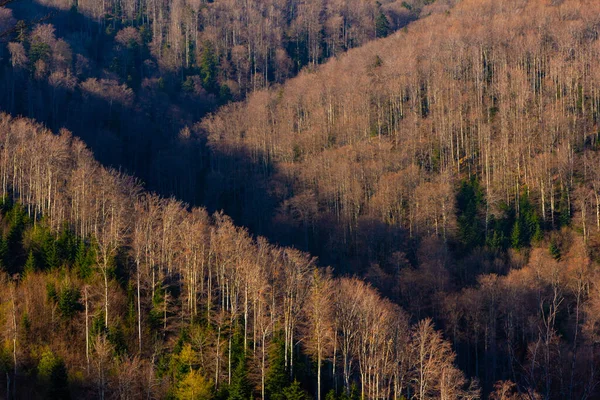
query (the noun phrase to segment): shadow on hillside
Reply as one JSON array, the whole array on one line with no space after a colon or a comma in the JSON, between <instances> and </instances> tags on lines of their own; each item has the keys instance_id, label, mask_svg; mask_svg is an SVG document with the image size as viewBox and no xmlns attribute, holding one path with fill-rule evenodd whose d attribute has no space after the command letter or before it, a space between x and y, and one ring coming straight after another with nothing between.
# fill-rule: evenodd
<instances>
[{"instance_id":1,"label":"shadow on hillside","mask_svg":"<svg viewBox=\"0 0 600 400\"><path fill-rule=\"evenodd\" d=\"M203 205L211 212L223 209L239 225L245 226L254 234L267 237L271 242L296 247L319 257L322 264L333 265L340 273L361 272L372 262L379 262L383 256L400 248L404 235L401 229L372 220L360 220L355 232L350 233L336 221L322 218L313 222L310 227L282 217L278 211L281 201L271 190L273 177L277 175L275 166L255 165L250 156L242 151L213 154L202 135L196 136L186 129L218 106L216 99L205 92L191 93L180 90L181 76L177 73L158 74L157 62L145 47L145 55L135 64L139 74L130 85L133 89L132 99L125 99L124 89L118 87L126 78L115 72L111 65L118 56L114 51L116 27L108 30L97 22L73 10L67 11L45 7L30 0L23 0L10 5L16 19L34 21L50 15L45 22L55 25L57 39L64 39L73 51L71 68L78 82L72 86L48 73L42 78L34 76L33 67L19 69L11 67L9 54L3 49L0 106L13 115L27 116L45 124L55 132L64 127L85 141L101 164L130 173L142 181L147 189L166 197L173 196L192 205ZM348 241L339 239L353 235L353 246L348 246ZM97 80L82 84L92 77Z\"/></svg>"}]
</instances>

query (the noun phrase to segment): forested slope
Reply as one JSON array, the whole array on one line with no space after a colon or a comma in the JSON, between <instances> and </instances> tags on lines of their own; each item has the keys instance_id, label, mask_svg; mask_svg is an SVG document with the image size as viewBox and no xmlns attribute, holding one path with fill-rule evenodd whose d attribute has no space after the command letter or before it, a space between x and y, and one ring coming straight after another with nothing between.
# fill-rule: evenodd
<instances>
[{"instance_id":1,"label":"forested slope","mask_svg":"<svg viewBox=\"0 0 600 400\"><path fill-rule=\"evenodd\" d=\"M101 2L79 2L79 7L55 15L58 25L21 26L4 54L3 95L9 111L34 116L57 130L64 125L87 141L104 163L123 166L155 181L149 186L201 202L211 209L223 208L236 222L273 240L253 236L226 217L145 192L131 176L99 166L81 140L64 129L56 136L30 120L1 117L0 178L3 192L0 252L3 270L0 319L5 326L0 363L8 392L20 398L74 396L295 399L328 394L328 398L478 398L509 399L573 399L598 397L600 214L598 47L600 3L581 0L463 0L452 8L440 1L423 7L428 16L395 33L342 54L335 52L360 43L324 36L311 57L310 28L286 19L281 44L290 60L300 56L287 45L302 42L305 53L280 78L257 60L250 69L227 69L238 39L247 50L243 57L275 61L279 43L263 54L250 30L279 19L270 12L250 24L251 9L226 29L223 16L237 8L213 1L194 14L193 2ZM377 28L391 22L393 3L370 5L373 18L352 24L377 38ZM247 94L192 127L191 121L218 105ZM184 15L197 16L203 29L192 30ZM3 9L1 24L12 27L17 21ZM71 7L58 2L38 13ZM293 40L290 35L300 25L307 29ZM299 76L273 87L306 66ZM288 244L311 252L319 260L292 248ZM428 1L403 5L419 9ZM341 20L352 20L341 7Z\"/></svg>"},{"instance_id":2,"label":"forested slope","mask_svg":"<svg viewBox=\"0 0 600 400\"><path fill-rule=\"evenodd\" d=\"M426 398L445 396L473 398L478 392L475 386L469 387L462 373L453 364L455 356L450 346L426 319L412 326L402 309L379 296L373 288L357 279L334 279L328 269L316 269L312 258L296 250L269 245L263 237L254 239L220 213L209 217L204 209L190 209L176 200L167 200L142 191L131 178L100 166L80 140L64 130L57 136L31 121L0 116L0 178L2 185L0 260L0 311L1 333L0 364L8 398L97 398L222 398L237 399L253 397L295 399L332 390L332 395L372 398L410 396Z\"/></svg>"},{"instance_id":3,"label":"forested slope","mask_svg":"<svg viewBox=\"0 0 600 400\"><path fill-rule=\"evenodd\" d=\"M469 375L478 376L487 394L499 379L511 379L530 397L534 388L546 398L581 398L595 394L595 305L600 232L600 179L598 145L599 90L599 3L588 1L510 1L464 0L446 12L422 19L389 37L365 45L328 62L315 71L305 71L281 87L255 93L244 102L227 106L195 127L200 134L205 134L212 152L212 184L223 189L220 198L230 216L284 243L292 243L337 266L336 272L362 275L417 317L430 316L443 325L457 350L459 363ZM236 159L250 160L240 169Z\"/></svg>"},{"instance_id":4,"label":"forested slope","mask_svg":"<svg viewBox=\"0 0 600 400\"><path fill-rule=\"evenodd\" d=\"M433 11L426 1L391 2L351 1L327 2L320 0L307 2L285 1L120 1L45 1L21 0L12 2L0 12L0 30L12 30L14 34L2 36L9 46L1 46L0 106L8 113L33 118L55 130L66 127L88 144L103 164L125 169L139 178L151 189L200 205L205 197L204 173L206 164L203 140L190 135L186 128L222 104L243 98L250 92L283 82L304 68L312 68L327 59L375 38L385 36L425 13Z\"/></svg>"},{"instance_id":5,"label":"forested slope","mask_svg":"<svg viewBox=\"0 0 600 400\"><path fill-rule=\"evenodd\" d=\"M230 208L250 209L246 218L268 219L270 214L257 214L252 200L264 193L265 187L253 188L257 181L262 182L278 206L275 221L302 228L306 233L306 248L318 252L350 253L351 258L379 242L378 231L402 227L407 237L435 236L445 242L455 239L470 247L487 243L502 249L512 246L510 227L502 223L510 211L519 215L519 202L528 201L538 219L516 245L526 245L539 224L541 231L555 229L574 217L588 240L599 224L598 175L595 168L599 103L598 78L594 65L598 62L598 22L594 3L567 1L555 5L542 1L503 2L465 1L447 14L434 15L410 25L409 30L364 46L326 64L315 73L306 72L279 89L256 93L245 103L229 105L201 124L213 151L215 176L226 176L225 192L240 199ZM473 178L481 194L476 215L463 215L475 220L456 219L469 205L455 199L454 189L462 179ZM232 172L231 154L245 154L254 170ZM371 261L384 261L389 254L373 254Z\"/></svg>"}]
</instances>

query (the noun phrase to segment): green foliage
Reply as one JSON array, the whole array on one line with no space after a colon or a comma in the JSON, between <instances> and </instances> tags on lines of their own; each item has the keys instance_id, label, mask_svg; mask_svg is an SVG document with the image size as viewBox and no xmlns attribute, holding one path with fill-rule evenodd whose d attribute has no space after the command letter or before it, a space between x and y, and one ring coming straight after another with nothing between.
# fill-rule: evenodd
<instances>
[{"instance_id":1,"label":"green foliage","mask_svg":"<svg viewBox=\"0 0 600 400\"><path fill-rule=\"evenodd\" d=\"M217 89L217 73L218 59L212 44L208 41L204 43L204 44L200 59L199 65L202 82L203 87L210 93L216 93Z\"/></svg>"},{"instance_id":2,"label":"green foliage","mask_svg":"<svg viewBox=\"0 0 600 400\"><path fill-rule=\"evenodd\" d=\"M93 269L92 268L95 262L95 251L94 247L88 244L83 240L79 240L75 254L74 259L74 265L78 276L83 279L87 279L91 277Z\"/></svg>"},{"instance_id":3,"label":"green foliage","mask_svg":"<svg viewBox=\"0 0 600 400\"><path fill-rule=\"evenodd\" d=\"M58 254L58 250L56 242L53 236L48 232L46 232L41 251L45 266L48 269L52 269L57 268L60 264L60 259Z\"/></svg>"},{"instance_id":4,"label":"green foliage","mask_svg":"<svg viewBox=\"0 0 600 400\"><path fill-rule=\"evenodd\" d=\"M538 215L525 191L521 196L519 203L519 210L518 215L514 205L504 207L504 217L496 219L492 217L490 220L490 231L486 242L490 247L500 249L507 249L509 246L515 249L519 249L530 246L532 242L538 242L544 239L544 233L542 224Z\"/></svg>"},{"instance_id":5,"label":"green foliage","mask_svg":"<svg viewBox=\"0 0 600 400\"><path fill-rule=\"evenodd\" d=\"M80 302L81 296L80 291L76 288L69 285L64 287L59 292L56 288L55 284L51 282L46 284L46 292L48 301L57 305L59 311L63 318L70 319L78 312L83 310L83 306Z\"/></svg>"},{"instance_id":6,"label":"green foliage","mask_svg":"<svg viewBox=\"0 0 600 400\"><path fill-rule=\"evenodd\" d=\"M38 375L40 379L47 391L46 396L47 399L69 399L70 395L68 385L68 376L66 367L64 362L61 358L56 356L52 351L47 350L43 353L38 365Z\"/></svg>"},{"instance_id":7,"label":"green foliage","mask_svg":"<svg viewBox=\"0 0 600 400\"><path fill-rule=\"evenodd\" d=\"M0 267L4 267L7 266L7 261L9 253L8 245L8 241L3 239L0 235Z\"/></svg>"},{"instance_id":8,"label":"green foliage","mask_svg":"<svg viewBox=\"0 0 600 400\"><path fill-rule=\"evenodd\" d=\"M535 210L528 197L527 190L520 196L519 207L519 214L517 219L515 222L511 235L511 244L513 248L518 249L529 246L532 241L538 241L544 238L539 218Z\"/></svg>"},{"instance_id":9,"label":"green foliage","mask_svg":"<svg viewBox=\"0 0 600 400\"><path fill-rule=\"evenodd\" d=\"M78 241L77 237L71 229L65 224L62 228L57 239L56 240L56 244L59 258L66 263L70 265L73 265L75 261L75 257L78 249Z\"/></svg>"},{"instance_id":10,"label":"green foliage","mask_svg":"<svg viewBox=\"0 0 600 400\"><path fill-rule=\"evenodd\" d=\"M34 64L40 60L47 62L50 60L51 52L51 48L48 44L41 42L32 42L29 51L29 58L31 63Z\"/></svg>"},{"instance_id":11,"label":"green foliage","mask_svg":"<svg viewBox=\"0 0 600 400\"><path fill-rule=\"evenodd\" d=\"M101 334L106 334L108 333L108 329L106 326L105 321L104 312L100 312L99 314L92 319L92 322L90 332L91 337L95 337Z\"/></svg>"},{"instance_id":12,"label":"green foliage","mask_svg":"<svg viewBox=\"0 0 600 400\"><path fill-rule=\"evenodd\" d=\"M285 399L281 390L290 384L289 375L286 370L285 365L285 348L284 343L281 339L281 334L279 334L273 341L269 350L269 367L266 373L265 390L268 398L272 400L282 400Z\"/></svg>"},{"instance_id":13,"label":"green foliage","mask_svg":"<svg viewBox=\"0 0 600 400\"><path fill-rule=\"evenodd\" d=\"M386 16L383 12L380 11L376 18L375 23L376 38L380 38L388 36L391 31L388 20Z\"/></svg>"},{"instance_id":14,"label":"green foliage","mask_svg":"<svg viewBox=\"0 0 600 400\"><path fill-rule=\"evenodd\" d=\"M8 232L4 238L5 244L5 249L2 251L5 253L4 266L8 268L11 273L20 272L19 268L25 260L25 254L23 247L22 238L25 227L29 220L23 207L18 204L8 204L5 216L8 224Z\"/></svg>"},{"instance_id":15,"label":"green foliage","mask_svg":"<svg viewBox=\"0 0 600 400\"><path fill-rule=\"evenodd\" d=\"M153 306L149 313L148 317L148 321L150 325L152 330L158 330L162 327L164 315L164 308L165 290L159 287L155 290L154 295L152 299L152 304Z\"/></svg>"},{"instance_id":16,"label":"green foliage","mask_svg":"<svg viewBox=\"0 0 600 400\"><path fill-rule=\"evenodd\" d=\"M559 246L557 242L553 239L550 242L549 247L549 251L551 255L555 260L559 261L561 258L561 251Z\"/></svg>"},{"instance_id":17,"label":"green foliage","mask_svg":"<svg viewBox=\"0 0 600 400\"><path fill-rule=\"evenodd\" d=\"M37 368L39 377L45 380L49 380L53 369L57 363L58 359L51 350L47 350L43 352Z\"/></svg>"},{"instance_id":18,"label":"green foliage","mask_svg":"<svg viewBox=\"0 0 600 400\"><path fill-rule=\"evenodd\" d=\"M231 91L231 90L228 85L224 84L220 86L219 91L219 104L223 105L231 101L233 97Z\"/></svg>"},{"instance_id":19,"label":"green foliage","mask_svg":"<svg viewBox=\"0 0 600 400\"><path fill-rule=\"evenodd\" d=\"M115 325L110 328L108 332L107 339L112 345L117 355L123 355L127 353L127 348L126 339L122 327L119 325Z\"/></svg>"},{"instance_id":20,"label":"green foliage","mask_svg":"<svg viewBox=\"0 0 600 400\"><path fill-rule=\"evenodd\" d=\"M58 292L57 292L55 284L52 282L48 282L46 285L46 294L47 300L54 303L58 302Z\"/></svg>"},{"instance_id":21,"label":"green foliage","mask_svg":"<svg viewBox=\"0 0 600 400\"><path fill-rule=\"evenodd\" d=\"M516 220L512 230L511 237L511 247L517 249L519 249L524 245L523 240L523 236L524 236L521 229L521 224L519 220Z\"/></svg>"},{"instance_id":22,"label":"green foliage","mask_svg":"<svg viewBox=\"0 0 600 400\"><path fill-rule=\"evenodd\" d=\"M484 224L480 215L481 209L485 206L485 202L483 192L478 180L474 177L469 180L463 180L456 196L457 206L458 237L464 251L469 251L476 247L484 244L485 235Z\"/></svg>"},{"instance_id":23,"label":"green foliage","mask_svg":"<svg viewBox=\"0 0 600 400\"><path fill-rule=\"evenodd\" d=\"M12 356L9 348L5 345L4 346L0 346L0 373L5 373L11 370L12 364ZM9 342L4 342L7 343Z\"/></svg>"},{"instance_id":24,"label":"green foliage","mask_svg":"<svg viewBox=\"0 0 600 400\"><path fill-rule=\"evenodd\" d=\"M296 380L294 380L291 385L283 390L283 398L286 400L305 400L309 399L308 394L301 388L300 383Z\"/></svg>"},{"instance_id":25,"label":"green foliage","mask_svg":"<svg viewBox=\"0 0 600 400\"><path fill-rule=\"evenodd\" d=\"M27 275L36 271L36 260L32 250L30 250L27 260L24 267L24 271L25 275Z\"/></svg>"},{"instance_id":26,"label":"green foliage","mask_svg":"<svg viewBox=\"0 0 600 400\"><path fill-rule=\"evenodd\" d=\"M561 196L559 201L557 210L558 214L558 218L557 220L559 228L565 226L569 226L571 219L571 213L569 201L568 194L566 190L561 190Z\"/></svg>"},{"instance_id":27,"label":"green foliage","mask_svg":"<svg viewBox=\"0 0 600 400\"><path fill-rule=\"evenodd\" d=\"M211 399L213 390L212 383L203 376L198 371L192 370L178 383L175 393L176 398L180 400L206 400Z\"/></svg>"},{"instance_id":28,"label":"green foliage","mask_svg":"<svg viewBox=\"0 0 600 400\"><path fill-rule=\"evenodd\" d=\"M189 93L193 93L195 88L194 82L191 76L188 76L184 82L182 84L182 90L185 92Z\"/></svg>"},{"instance_id":29,"label":"green foliage","mask_svg":"<svg viewBox=\"0 0 600 400\"><path fill-rule=\"evenodd\" d=\"M16 34L16 41L24 43L27 39L27 23L23 20L18 20L16 24L15 29L14 27Z\"/></svg>"},{"instance_id":30,"label":"green foliage","mask_svg":"<svg viewBox=\"0 0 600 400\"><path fill-rule=\"evenodd\" d=\"M63 288L60 292L58 296L58 308L62 316L66 319L70 319L78 312L83 310L83 305L80 303L81 295L80 291L76 288L69 286Z\"/></svg>"},{"instance_id":31,"label":"green foliage","mask_svg":"<svg viewBox=\"0 0 600 400\"><path fill-rule=\"evenodd\" d=\"M30 322L28 314L26 312L22 314L21 321L21 326L25 332L28 332L31 326L31 322Z\"/></svg>"},{"instance_id":32,"label":"green foliage","mask_svg":"<svg viewBox=\"0 0 600 400\"><path fill-rule=\"evenodd\" d=\"M252 392L250 383L248 378L246 362L245 357L243 357L238 361L232 376L231 383L229 386L229 391L228 400L247 400L252 398Z\"/></svg>"}]
</instances>

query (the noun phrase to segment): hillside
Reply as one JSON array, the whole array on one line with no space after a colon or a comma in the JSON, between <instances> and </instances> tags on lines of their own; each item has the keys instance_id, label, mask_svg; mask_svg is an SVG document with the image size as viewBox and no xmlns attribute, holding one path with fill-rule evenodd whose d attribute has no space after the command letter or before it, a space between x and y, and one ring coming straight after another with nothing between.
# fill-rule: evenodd
<instances>
[{"instance_id":1,"label":"hillside","mask_svg":"<svg viewBox=\"0 0 600 400\"><path fill-rule=\"evenodd\" d=\"M204 179L204 142L190 136L187 127L221 105L244 98L251 92L283 82L305 68L313 68L328 59L371 40L388 35L429 10L422 0L409 0L403 3L387 1L379 2L346 0L337 2L313 1L227 1L203 2L195 0L161 1L157 0L125 1L13 0L1 11L0 30L13 32L2 39L8 43L0 52L0 105L5 112L35 119L56 131L65 127L84 140L103 164L124 169L140 178L149 189L199 205L206 198Z\"/></svg>"},{"instance_id":2,"label":"hillside","mask_svg":"<svg viewBox=\"0 0 600 400\"><path fill-rule=\"evenodd\" d=\"M197 133L206 137L212 152L212 186L222 190L215 198L235 220L283 243L295 245L336 266L336 272L361 275L416 317L432 317L444 326L458 353L459 363L468 374L479 378L486 394L500 378L514 380L521 392L535 388L546 398L579 398L596 386L588 380L596 362L590 348L583 350L582 340L591 340L596 334L593 312L584 317L581 310L594 304L600 237L600 180L598 146L599 78L595 66L598 62L598 3L583 1L496 1L464 0L446 12L426 17L389 37L360 46L312 71L305 71L279 88L255 93L244 102L227 106L196 126Z\"/></svg>"},{"instance_id":3,"label":"hillside","mask_svg":"<svg viewBox=\"0 0 600 400\"><path fill-rule=\"evenodd\" d=\"M263 238L254 239L221 214L209 216L204 209L190 209L176 200L166 200L141 190L132 178L101 167L81 142L64 129L58 136L31 121L0 116L0 173L2 188L0 259L0 323L5 327L1 332L0 363L6 398L208 398L305 398L307 389L318 396L330 389L344 396L389 397L418 392L421 399L449 392L461 396L477 395L477 387L469 387L462 373L454 365L454 352L428 319L411 326L405 313L359 279L334 279L328 269L315 269L314 259L296 250L272 246Z\"/></svg>"},{"instance_id":4,"label":"hillside","mask_svg":"<svg viewBox=\"0 0 600 400\"><path fill-rule=\"evenodd\" d=\"M20 1L0 10L0 29L12 29L1 53L0 104L8 114L0 114L0 327L0 391L5 398L310 399L581 399L598 397L600 282L600 194L599 113L600 3L585 0L329 1L212 2L140 0L83 1Z\"/></svg>"},{"instance_id":5,"label":"hillside","mask_svg":"<svg viewBox=\"0 0 600 400\"><path fill-rule=\"evenodd\" d=\"M333 254L332 259L345 263L363 255L356 267L367 262L387 262L395 251L402 250L402 241L434 236L463 254L483 244L501 250L529 245L532 238L573 222L590 240L598 226L597 172L593 170L597 156L598 78L593 67L598 60L597 41L598 20L586 2L566 1L554 6L543 1L506 2L462 1L455 9L411 24L408 30L351 51L313 72L306 71L280 88L255 93L245 102L227 106L197 126L199 133L205 135L212 150L213 185L223 187L219 201L231 206L227 211L245 223L283 229L275 234L285 237L287 227L294 234L288 240L321 255ZM512 228L521 215L520 205L526 201L532 213L527 232L511 241ZM388 235L401 236L394 244L384 241ZM463 182L462 194L457 198L456 189ZM246 159L246 164L236 164L236 158Z\"/></svg>"}]
</instances>

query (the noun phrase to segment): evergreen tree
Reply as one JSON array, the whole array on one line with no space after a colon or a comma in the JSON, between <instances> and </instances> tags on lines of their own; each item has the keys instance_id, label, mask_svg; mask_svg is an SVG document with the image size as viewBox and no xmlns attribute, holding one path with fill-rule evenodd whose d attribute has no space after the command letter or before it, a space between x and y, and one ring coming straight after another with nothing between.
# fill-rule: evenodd
<instances>
[{"instance_id":1,"label":"evergreen tree","mask_svg":"<svg viewBox=\"0 0 600 400\"><path fill-rule=\"evenodd\" d=\"M205 42L203 50L200 59L200 75L202 80L202 84L205 89L206 90L211 93L216 93L217 85L217 72L218 60L214 50L213 45L209 42Z\"/></svg>"},{"instance_id":2,"label":"evergreen tree","mask_svg":"<svg viewBox=\"0 0 600 400\"><path fill-rule=\"evenodd\" d=\"M32 250L30 250L24 267L24 271L25 275L32 273L36 270L36 262L35 257Z\"/></svg>"},{"instance_id":3,"label":"evergreen tree","mask_svg":"<svg viewBox=\"0 0 600 400\"><path fill-rule=\"evenodd\" d=\"M77 273L80 278L85 279L89 278L92 273L93 257L94 259L93 250L86 245L85 241L79 240L76 250L74 258L74 264Z\"/></svg>"},{"instance_id":4,"label":"evergreen tree","mask_svg":"<svg viewBox=\"0 0 600 400\"><path fill-rule=\"evenodd\" d=\"M553 237L550 242L549 247L549 251L551 255L555 260L560 261L561 257L561 252L560 247L556 240Z\"/></svg>"},{"instance_id":5,"label":"evergreen tree","mask_svg":"<svg viewBox=\"0 0 600 400\"><path fill-rule=\"evenodd\" d=\"M8 248L8 244L7 240L4 240L1 235L0 238L0 267L6 267L7 265L9 249Z\"/></svg>"},{"instance_id":6,"label":"evergreen tree","mask_svg":"<svg viewBox=\"0 0 600 400\"><path fill-rule=\"evenodd\" d=\"M228 400L246 400L251 399L252 394L251 387L247 374L246 359L242 356L239 360L236 366L232 376L231 383L229 387L229 391Z\"/></svg>"},{"instance_id":7,"label":"evergreen tree","mask_svg":"<svg viewBox=\"0 0 600 400\"><path fill-rule=\"evenodd\" d=\"M483 245L485 236L484 228L479 216L479 211L485 203L482 191L478 181L474 177L469 180L464 180L461 184L460 188L456 197L457 203L457 220L459 229L458 234L461 243L465 251L467 252L478 246Z\"/></svg>"},{"instance_id":8,"label":"evergreen tree","mask_svg":"<svg viewBox=\"0 0 600 400\"><path fill-rule=\"evenodd\" d=\"M283 395L285 400L304 400L308 399L307 393L301 388L300 383L296 380L294 380L291 385L283 390Z\"/></svg>"},{"instance_id":9,"label":"evergreen tree","mask_svg":"<svg viewBox=\"0 0 600 400\"><path fill-rule=\"evenodd\" d=\"M380 38L388 36L390 32L390 28L388 20L384 13L380 11L376 18L375 22L376 36L378 38Z\"/></svg>"},{"instance_id":10,"label":"evergreen tree","mask_svg":"<svg viewBox=\"0 0 600 400\"><path fill-rule=\"evenodd\" d=\"M48 387L47 399L52 400L66 400L70 399L70 395L68 383L68 375L66 367L64 361L60 358L52 369L50 377L50 384Z\"/></svg>"},{"instance_id":11,"label":"evergreen tree","mask_svg":"<svg viewBox=\"0 0 600 400\"><path fill-rule=\"evenodd\" d=\"M46 269L54 269L60 265L60 260L57 247L56 241L53 236L50 232L46 232L44 240L42 244L42 255Z\"/></svg>"},{"instance_id":12,"label":"evergreen tree","mask_svg":"<svg viewBox=\"0 0 600 400\"><path fill-rule=\"evenodd\" d=\"M42 384L43 384L46 389L46 398L54 400L66 400L70 398L68 383L68 373L64 362L61 358L56 356L52 351L47 350L43 353L38 366L38 375Z\"/></svg>"},{"instance_id":13,"label":"evergreen tree","mask_svg":"<svg viewBox=\"0 0 600 400\"><path fill-rule=\"evenodd\" d=\"M62 316L67 319L71 319L77 312L83 310L83 306L80 302L81 294L79 290L75 288L71 287L65 287L60 293L58 297L58 307L60 311Z\"/></svg>"},{"instance_id":14,"label":"evergreen tree","mask_svg":"<svg viewBox=\"0 0 600 400\"><path fill-rule=\"evenodd\" d=\"M68 225L64 224L56 243L59 258L63 261L68 263L69 265L73 265L75 261L75 257L78 249L77 243L77 239L72 230L69 229Z\"/></svg>"},{"instance_id":15,"label":"evergreen tree","mask_svg":"<svg viewBox=\"0 0 600 400\"><path fill-rule=\"evenodd\" d=\"M522 238L521 225L519 220L517 219L515 222L511 235L511 247L515 248L516 249L520 249L522 246Z\"/></svg>"},{"instance_id":16,"label":"evergreen tree","mask_svg":"<svg viewBox=\"0 0 600 400\"><path fill-rule=\"evenodd\" d=\"M284 396L281 389L287 387L290 383L288 374L285 367L285 355L284 357L285 348L284 343L279 336L272 344L269 353L269 368L266 373L265 388L266 393L269 399L274 400L283 400Z\"/></svg>"}]
</instances>

